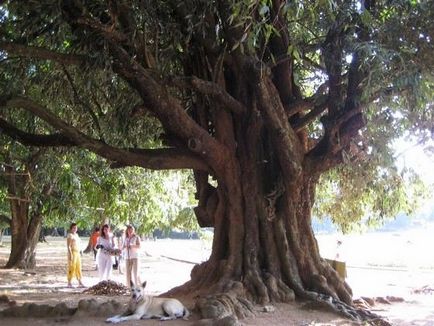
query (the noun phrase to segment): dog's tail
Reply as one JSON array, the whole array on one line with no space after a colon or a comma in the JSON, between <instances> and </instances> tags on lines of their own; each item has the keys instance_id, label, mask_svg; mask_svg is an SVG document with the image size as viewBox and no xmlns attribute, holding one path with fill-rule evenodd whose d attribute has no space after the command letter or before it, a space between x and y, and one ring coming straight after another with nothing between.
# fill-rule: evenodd
<instances>
[{"instance_id":1,"label":"dog's tail","mask_svg":"<svg viewBox=\"0 0 434 326\"><path fill-rule=\"evenodd\" d=\"M183 317L181 317L185 320L188 320L188 318L190 315L190 314L189 310L185 307L184 306Z\"/></svg>"}]
</instances>

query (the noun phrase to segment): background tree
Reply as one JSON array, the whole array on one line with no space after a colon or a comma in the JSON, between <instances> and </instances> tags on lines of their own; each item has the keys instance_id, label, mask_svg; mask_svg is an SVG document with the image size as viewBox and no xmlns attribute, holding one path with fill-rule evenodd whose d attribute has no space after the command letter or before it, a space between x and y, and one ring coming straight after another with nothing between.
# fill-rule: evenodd
<instances>
[{"instance_id":1,"label":"background tree","mask_svg":"<svg viewBox=\"0 0 434 326\"><path fill-rule=\"evenodd\" d=\"M3 245L3 236L6 229L10 227L10 208L7 204L7 200L6 199L7 193L5 189L1 189L0 192L0 241L0 245Z\"/></svg>"},{"instance_id":2,"label":"background tree","mask_svg":"<svg viewBox=\"0 0 434 326\"><path fill-rule=\"evenodd\" d=\"M50 195L53 188L52 180L46 179L40 184L37 180L43 172L41 157L45 154L43 150L30 150L9 143L2 147L0 154L1 164L1 172L0 183L2 187L3 198L2 211L4 211L2 221L2 229L9 226L11 233L11 252L6 267L31 268L35 266L35 250L39 237L42 225L42 220L44 209L44 200ZM9 208L7 211L5 205L8 204Z\"/></svg>"},{"instance_id":3,"label":"background tree","mask_svg":"<svg viewBox=\"0 0 434 326\"><path fill-rule=\"evenodd\" d=\"M210 300L241 316L249 310L249 302L289 301L297 297L325 302L354 318L365 318L362 313L351 308L352 296L350 286L321 258L311 226L311 215L321 175L351 178L351 169L334 169L346 164L369 170L365 178L395 180L376 184L388 197L403 180L391 169L390 142L408 130L422 139L431 138L433 129L432 102L432 25L433 3L417 1L198 1L50 1L24 3L11 0L5 2L1 28L2 66L22 72L5 76L20 86L11 89L5 82L0 100L4 112L24 111L39 118L51 132L30 136L31 129L2 129L4 133L26 145L66 145L84 148L107 159L113 167L136 166L154 170L193 169L198 203L195 212L200 226L214 226L213 249L208 261L194 268L191 281L173 291L214 295L198 302L204 316L210 313L206 308ZM391 212L391 205L365 207L371 203L363 201L364 208L380 214ZM3 125L14 125L13 121L4 116Z\"/></svg>"},{"instance_id":4,"label":"background tree","mask_svg":"<svg viewBox=\"0 0 434 326\"><path fill-rule=\"evenodd\" d=\"M42 226L67 229L71 222L77 222L81 229L88 230L109 220L114 229L122 229L127 222L136 224L140 232L148 233L156 228L169 228L180 210L188 205L188 197L173 191L160 195L164 177L151 177L142 170L112 170L96 156L80 151L61 152L48 150L28 151L20 145L13 148L9 147L0 154L3 169L1 177L3 194L3 207L0 229L11 228L11 252L6 267L35 268L35 252ZM179 175L164 173L166 181L179 186L181 181ZM183 222L189 223L189 218Z\"/></svg>"},{"instance_id":5,"label":"background tree","mask_svg":"<svg viewBox=\"0 0 434 326\"><path fill-rule=\"evenodd\" d=\"M59 144L70 146L74 145L61 135L33 137L31 133L50 133L50 126L38 124L33 115L22 112L4 112L3 117L8 119L0 122L0 128L6 132L13 132L22 140L32 139L32 143L40 145L40 149L27 149L5 137L1 138L2 149L1 153L2 179L5 193L4 202L10 208L5 210L2 221L11 229L12 245L7 267L31 268L35 266L35 250L43 223L47 226L67 228L73 221L79 223L80 228L91 228L96 224L102 224L101 219L109 218L115 226L127 222L132 212L136 215L134 220L138 221L137 215L146 211L148 219L137 224L144 231L149 231L154 225L167 226L169 221L161 222L162 206L151 200L143 201L147 198L153 198L151 190L163 181L160 177L151 182L144 182L147 176L136 169L129 173L131 177L142 178L142 184L135 184L134 188L126 187L124 171L116 170L107 171L109 166L92 153L85 153L79 150L48 150L47 146ZM13 93L20 93L24 88L35 96L45 97L48 90L55 99L59 94L55 89L45 88L49 82L45 73L50 71L48 63L27 66L13 60L12 65L2 66L0 77L1 88ZM66 85L56 85L60 88L67 87L74 92L75 99L80 98L70 75L66 74ZM171 204L177 197L165 198ZM82 120L78 117L71 116L78 124ZM136 193L147 195L139 200ZM124 125L121 120L117 128L122 129ZM25 129L27 133L20 132L16 127ZM52 71L54 79L58 72ZM106 125L106 130L114 127ZM147 142L151 144L152 138Z\"/></svg>"}]
</instances>

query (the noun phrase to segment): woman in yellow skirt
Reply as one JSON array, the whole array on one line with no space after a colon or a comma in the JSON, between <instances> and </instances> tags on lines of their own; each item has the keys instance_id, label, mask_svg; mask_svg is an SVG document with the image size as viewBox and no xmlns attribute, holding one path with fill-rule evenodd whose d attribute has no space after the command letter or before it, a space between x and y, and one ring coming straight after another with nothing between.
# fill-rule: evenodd
<instances>
[{"instance_id":1,"label":"woman in yellow skirt","mask_svg":"<svg viewBox=\"0 0 434 326\"><path fill-rule=\"evenodd\" d=\"M68 265L68 270L67 275L68 287L73 287L71 282L74 275L77 279L80 287L85 287L81 280L82 279L81 268L81 257L80 253L81 243L80 239L77 233L77 224L72 222L67 238L67 243Z\"/></svg>"}]
</instances>

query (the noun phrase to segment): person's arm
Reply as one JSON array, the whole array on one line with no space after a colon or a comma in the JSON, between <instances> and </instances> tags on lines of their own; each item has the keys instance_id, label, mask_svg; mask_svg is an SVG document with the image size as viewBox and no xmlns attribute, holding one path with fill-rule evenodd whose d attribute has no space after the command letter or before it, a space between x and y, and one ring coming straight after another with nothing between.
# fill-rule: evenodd
<instances>
[{"instance_id":1,"label":"person's arm","mask_svg":"<svg viewBox=\"0 0 434 326\"><path fill-rule=\"evenodd\" d=\"M95 249L94 242L94 233L92 233L89 239L88 247L92 249L91 250Z\"/></svg>"},{"instance_id":2,"label":"person's arm","mask_svg":"<svg viewBox=\"0 0 434 326\"><path fill-rule=\"evenodd\" d=\"M96 249L100 249L101 243L101 236L98 236L96 244L96 248L95 246Z\"/></svg>"},{"instance_id":3,"label":"person's arm","mask_svg":"<svg viewBox=\"0 0 434 326\"><path fill-rule=\"evenodd\" d=\"M140 248L141 244L140 237L136 235L136 248Z\"/></svg>"},{"instance_id":4,"label":"person's arm","mask_svg":"<svg viewBox=\"0 0 434 326\"><path fill-rule=\"evenodd\" d=\"M119 248L123 250L126 249L127 246L126 241L127 243L126 239L128 238L123 238L121 248Z\"/></svg>"},{"instance_id":5,"label":"person's arm","mask_svg":"<svg viewBox=\"0 0 434 326\"><path fill-rule=\"evenodd\" d=\"M72 241L73 241L71 236L69 235L71 234L68 234L67 239L67 253L68 261L72 260Z\"/></svg>"}]
</instances>

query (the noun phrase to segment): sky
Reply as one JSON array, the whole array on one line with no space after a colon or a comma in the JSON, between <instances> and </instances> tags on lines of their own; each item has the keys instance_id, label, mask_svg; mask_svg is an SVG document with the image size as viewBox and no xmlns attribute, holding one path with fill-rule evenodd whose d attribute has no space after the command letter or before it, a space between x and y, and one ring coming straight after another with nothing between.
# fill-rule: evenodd
<instances>
[{"instance_id":1,"label":"sky","mask_svg":"<svg viewBox=\"0 0 434 326\"><path fill-rule=\"evenodd\" d=\"M405 167L410 167L414 169L426 182L430 184L434 184L434 155L430 155L426 153L421 145L418 145L414 142L408 141L401 139L395 143L397 155L397 166L401 169ZM433 146L433 143L427 145Z\"/></svg>"}]
</instances>

